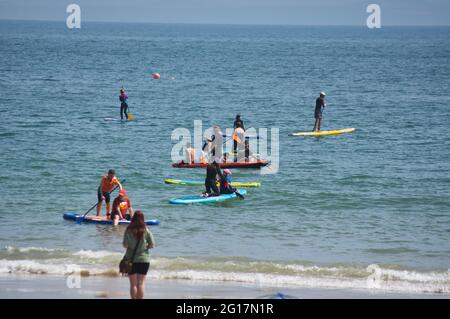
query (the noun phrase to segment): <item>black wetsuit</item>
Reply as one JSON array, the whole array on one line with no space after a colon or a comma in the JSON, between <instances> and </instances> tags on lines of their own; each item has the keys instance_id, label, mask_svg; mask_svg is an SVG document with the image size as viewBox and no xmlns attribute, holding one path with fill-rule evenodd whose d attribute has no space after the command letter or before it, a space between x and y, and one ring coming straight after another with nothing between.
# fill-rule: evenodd
<instances>
[{"instance_id":1,"label":"black wetsuit","mask_svg":"<svg viewBox=\"0 0 450 319\"><path fill-rule=\"evenodd\" d=\"M323 101L320 97L316 99L316 103L314 116L316 119L320 118L321 120L322 116L323 107L325 107L324 101Z\"/></svg>"},{"instance_id":2,"label":"black wetsuit","mask_svg":"<svg viewBox=\"0 0 450 319\"><path fill-rule=\"evenodd\" d=\"M241 128L245 131L244 125L242 120L240 118L239 120L235 120L234 123L234 129L236 129L237 125L237 123L240 123Z\"/></svg>"},{"instance_id":3,"label":"black wetsuit","mask_svg":"<svg viewBox=\"0 0 450 319\"><path fill-rule=\"evenodd\" d=\"M207 193L212 195L212 196L216 195L216 196L220 194L218 187L217 189L216 181L216 177L218 173L216 167L212 165L208 165L206 171L205 185ZM210 193L212 189L213 193Z\"/></svg>"},{"instance_id":4,"label":"black wetsuit","mask_svg":"<svg viewBox=\"0 0 450 319\"><path fill-rule=\"evenodd\" d=\"M121 119L123 119L123 115L124 113L126 118L128 121L128 115L127 111L128 109L128 105L125 99L121 96L119 98L121 102L121 106L120 111Z\"/></svg>"}]
</instances>

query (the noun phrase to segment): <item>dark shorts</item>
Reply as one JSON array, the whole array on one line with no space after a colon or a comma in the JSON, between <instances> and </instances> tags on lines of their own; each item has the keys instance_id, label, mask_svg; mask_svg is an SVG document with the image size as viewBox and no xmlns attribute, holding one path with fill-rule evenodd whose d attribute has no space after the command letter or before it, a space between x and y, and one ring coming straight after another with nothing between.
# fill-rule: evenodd
<instances>
[{"instance_id":1,"label":"dark shorts","mask_svg":"<svg viewBox=\"0 0 450 319\"><path fill-rule=\"evenodd\" d=\"M98 201L99 203L102 202L102 194L105 198L105 202L107 203L110 203L110 194L106 192L101 192L100 188L98 188Z\"/></svg>"},{"instance_id":2,"label":"dark shorts","mask_svg":"<svg viewBox=\"0 0 450 319\"><path fill-rule=\"evenodd\" d=\"M137 274L142 275L147 275L150 265L150 263L133 263L131 272L128 274L131 275Z\"/></svg>"},{"instance_id":3,"label":"dark shorts","mask_svg":"<svg viewBox=\"0 0 450 319\"><path fill-rule=\"evenodd\" d=\"M317 119L322 119L322 111L315 111L314 117Z\"/></svg>"},{"instance_id":4,"label":"dark shorts","mask_svg":"<svg viewBox=\"0 0 450 319\"><path fill-rule=\"evenodd\" d=\"M125 217L125 219L129 221L131 220L131 216L128 214L126 214ZM114 220L115 216L119 214L115 213L111 213L111 220Z\"/></svg>"}]
</instances>

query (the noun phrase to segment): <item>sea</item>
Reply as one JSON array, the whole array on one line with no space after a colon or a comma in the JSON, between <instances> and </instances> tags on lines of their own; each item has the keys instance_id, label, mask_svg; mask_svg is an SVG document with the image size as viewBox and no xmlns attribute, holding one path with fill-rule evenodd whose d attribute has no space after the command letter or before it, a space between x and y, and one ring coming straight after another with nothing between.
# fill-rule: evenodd
<instances>
[{"instance_id":1,"label":"sea","mask_svg":"<svg viewBox=\"0 0 450 319\"><path fill-rule=\"evenodd\" d=\"M123 182L135 210L142 209L147 219L159 219L160 226L150 226L157 245L151 252L150 279L177 279L195 282L232 282L262 286L360 289L366 291L450 294L450 27L385 27L378 29L354 26L299 26L83 23L81 29L68 29L65 22L23 21L0 21L0 164L0 276L20 275L66 276L74 266L88 276L115 276L123 253L122 240L125 227L80 223L63 220L64 213L84 213L97 202L97 189L102 175L112 167ZM232 169L233 181L261 182L260 188L248 188L245 199L205 205L171 205L170 198L201 194L203 187L167 185L165 179L204 180L205 170L173 168L171 152L176 143L171 134L180 127L194 133L194 121L202 121L203 129L218 125L221 129L232 128L236 113L240 113L246 128L279 130L279 166L267 175L256 169ZM323 114L322 131L353 127L355 132L323 137L288 137L291 132L313 130L315 98L325 90L328 102ZM120 121L119 89L126 88L134 121ZM152 77L153 72L162 75L158 81Z\"/></svg>"}]
</instances>

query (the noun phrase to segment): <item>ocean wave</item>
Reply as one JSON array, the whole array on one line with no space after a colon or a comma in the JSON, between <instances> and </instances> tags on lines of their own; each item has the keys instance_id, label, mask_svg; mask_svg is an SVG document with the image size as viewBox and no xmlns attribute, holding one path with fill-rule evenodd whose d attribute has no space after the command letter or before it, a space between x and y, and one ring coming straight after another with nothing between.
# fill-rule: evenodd
<instances>
[{"instance_id":1,"label":"ocean wave","mask_svg":"<svg viewBox=\"0 0 450 319\"><path fill-rule=\"evenodd\" d=\"M421 271L408 269L402 269L398 266L382 266L375 264L364 266L345 265L331 266L322 266L301 262L287 263L268 261L259 261L241 257L215 258L193 257L164 257L152 256L151 261L151 270L148 275L154 279L169 279L199 281L232 282L256 285L263 287L300 287L323 288L365 289L377 291L450 293L450 270ZM84 250L72 252L66 250L41 248L37 247L21 248L8 247L1 252L0 267L0 274L32 274L65 275L78 273L82 276L118 276L118 264L123 254L117 252Z\"/></svg>"}]
</instances>

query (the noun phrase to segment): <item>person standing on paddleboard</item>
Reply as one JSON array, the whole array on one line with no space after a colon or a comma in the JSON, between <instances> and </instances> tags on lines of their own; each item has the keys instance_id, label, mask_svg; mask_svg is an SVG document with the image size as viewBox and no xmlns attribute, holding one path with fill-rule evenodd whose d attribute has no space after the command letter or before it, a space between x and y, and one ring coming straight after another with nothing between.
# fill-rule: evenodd
<instances>
[{"instance_id":1,"label":"person standing on paddleboard","mask_svg":"<svg viewBox=\"0 0 450 319\"><path fill-rule=\"evenodd\" d=\"M241 115L239 114L237 114L234 122L233 128L236 129L238 127L238 123L240 123L240 127L245 130L243 120L241 119Z\"/></svg>"},{"instance_id":2,"label":"person standing on paddleboard","mask_svg":"<svg viewBox=\"0 0 450 319\"><path fill-rule=\"evenodd\" d=\"M234 154L234 162L241 162L245 159L244 158L242 151L244 151L244 143L245 131L242 126L240 122L238 122L234 131L233 136L234 144L233 148Z\"/></svg>"},{"instance_id":3,"label":"person standing on paddleboard","mask_svg":"<svg viewBox=\"0 0 450 319\"><path fill-rule=\"evenodd\" d=\"M315 120L315 124L313 130L315 132L316 132L320 131L321 127L322 116L323 110L325 107L326 106L325 99L326 94L323 92L321 92L319 97L316 99L315 114L314 112Z\"/></svg>"},{"instance_id":4,"label":"person standing on paddleboard","mask_svg":"<svg viewBox=\"0 0 450 319\"><path fill-rule=\"evenodd\" d=\"M237 114L233 125L234 130L238 129L236 128L240 128L244 131L245 131L244 124L240 114ZM237 153L237 149L238 143L236 139L234 137L233 139L233 149L234 153ZM235 163L237 160L235 155L235 157Z\"/></svg>"},{"instance_id":5,"label":"person standing on paddleboard","mask_svg":"<svg viewBox=\"0 0 450 319\"><path fill-rule=\"evenodd\" d=\"M96 213L99 217L101 210L103 200L106 204L106 214L109 219L110 213L110 194L116 185L118 185L121 191L123 188L121 184L115 174L116 174L114 169L110 169L107 174L102 177L100 184L98 188L98 203Z\"/></svg>"},{"instance_id":6,"label":"person standing on paddleboard","mask_svg":"<svg viewBox=\"0 0 450 319\"><path fill-rule=\"evenodd\" d=\"M216 184L218 172L218 170L220 170L219 166L215 161L213 162L209 162L206 168L205 189L206 189L204 193L203 194L208 197L212 196L216 196L220 195L219 189L218 188Z\"/></svg>"},{"instance_id":7,"label":"person standing on paddleboard","mask_svg":"<svg viewBox=\"0 0 450 319\"><path fill-rule=\"evenodd\" d=\"M124 89L122 88L120 91L119 99L121 103L120 112L121 120L123 120L123 115L124 113L126 118L128 121L128 112L127 114L128 109L128 105L127 100L128 100L128 96Z\"/></svg>"},{"instance_id":8,"label":"person standing on paddleboard","mask_svg":"<svg viewBox=\"0 0 450 319\"><path fill-rule=\"evenodd\" d=\"M113 222L114 226L118 225L119 221L122 220L131 220L133 216L134 213L132 208L130 199L127 197L127 193L125 189L122 189L114 200L111 215L111 219Z\"/></svg>"}]
</instances>

